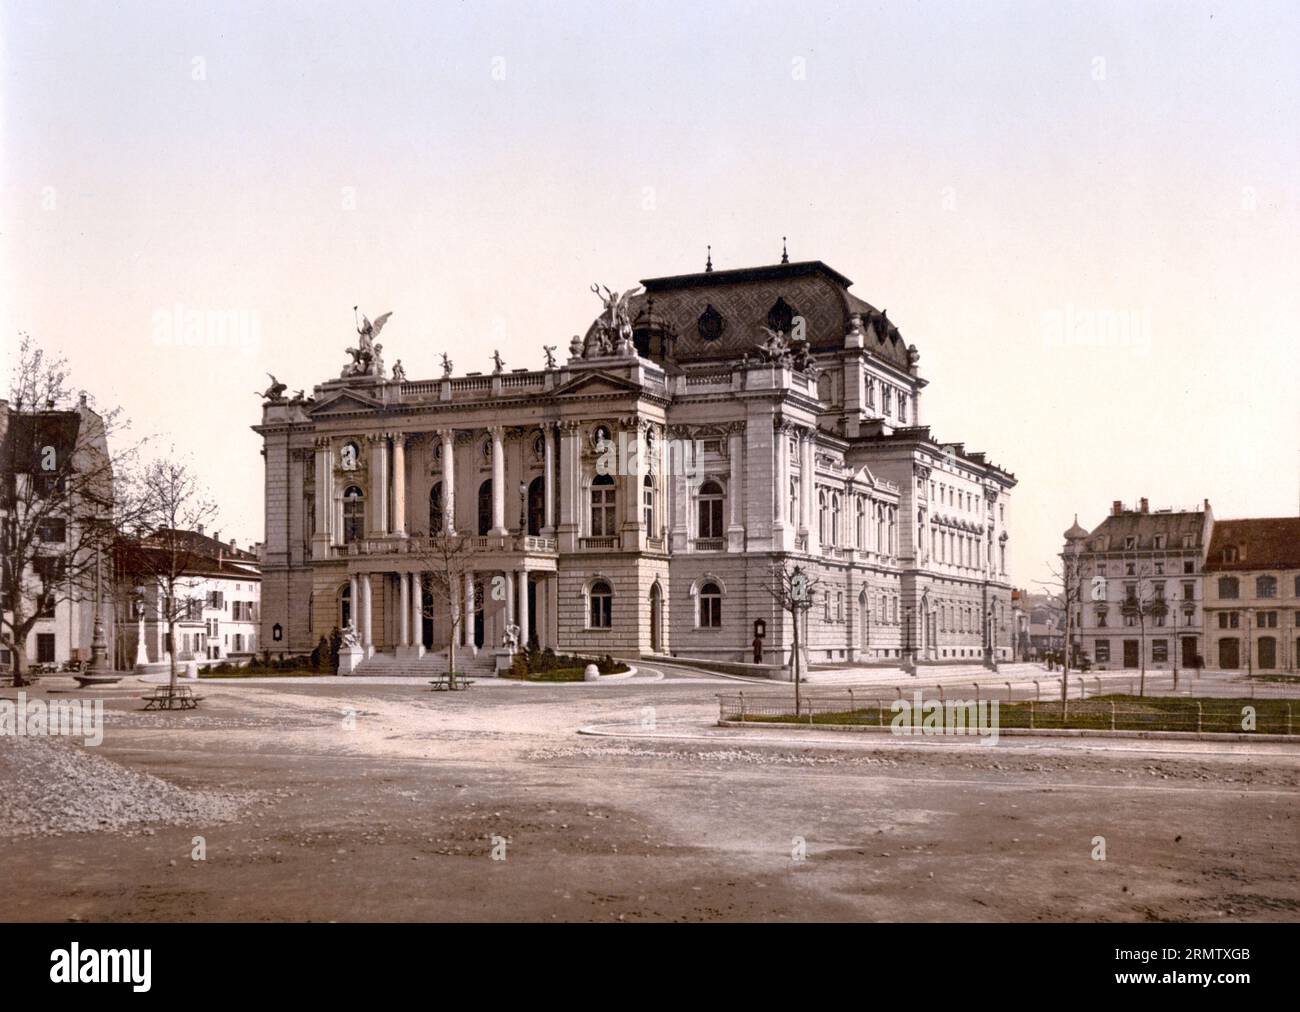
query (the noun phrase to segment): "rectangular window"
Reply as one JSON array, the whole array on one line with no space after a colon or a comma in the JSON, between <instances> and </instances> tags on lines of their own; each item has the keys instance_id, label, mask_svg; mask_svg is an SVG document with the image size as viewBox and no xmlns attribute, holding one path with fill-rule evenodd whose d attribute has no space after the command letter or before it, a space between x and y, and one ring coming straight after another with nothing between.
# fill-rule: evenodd
<instances>
[{"instance_id":1,"label":"rectangular window","mask_svg":"<svg viewBox=\"0 0 1300 1012\"><path fill-rule=\"evenodd\" d=\"M39 528L39 537L42 542L51 543L62 543L66 541L66 520L61 517L49 517L42 521Z\"/></svg>"},{"instance_id":2,"label":"rectangular window","mask_svg":"<svg viewBox=\"0 0 1300 1012\"><path fill-rule=\"evenodd\" d=\"M611 536L615 534L615 489L601 487L592 489L591 496L591 536Z\"/></svg>"},{"instance_id":3,"label":"rectangular window","mask_svg":"<svg viewBox=\"0 0 1300 1012\"><path fill-rule=\"evenodd\" d=\"M1157 639L1152 641L1152 658L1153 662L1168 662L1168 641L1164 639Z\"/></svg>"},{"instance_id":4,"label":"rectangular window","mask_svg":"<svg viewBox=\"0 0 1300 1012\"><path fill-rule=\"evenodd\" d=\"M55 635L51 633L38 633L36 637L37 653L36 659L38 663L47 664L55 662Z\"/></svg>"},{"instance_id":5,"label":"rectangular window","mask_svg":"<svg viewBox=\"0 0 1300 1012\"><path fill-rule=\"evenodd\" d=\"M1108 663L1110 660L1110 645L1108 640L1097 640L1095 643L1095 660L1099 663Z\"/></svg>"},{"instance_id":6,"label":"rectangular window","mask_svg":"<svg viewBox=\"0 0 1300 1012\"><path fill-rule=\"evenodd\" d=\"M1277 628L1278 624L1278 613L1274 611L1259 612L1257 616L1257 626L1260 628Z\"/></svg>"}]
</instances>

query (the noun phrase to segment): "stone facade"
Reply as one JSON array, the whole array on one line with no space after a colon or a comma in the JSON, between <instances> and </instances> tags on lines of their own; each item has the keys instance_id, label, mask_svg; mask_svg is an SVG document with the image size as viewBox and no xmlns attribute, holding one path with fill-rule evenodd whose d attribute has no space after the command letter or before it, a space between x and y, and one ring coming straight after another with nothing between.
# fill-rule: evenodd
<instances>
[{"instance_id":1,"label":"stone facade","mask_svg":"<svg viewBox=\"0 0 1300 1012\"><path fill-rule=\"evenodd\" d=\"M321 636L354 622L366 659L385 653L414 660L455 640L459 651L495 650L517 626L519 641L586 654L664 654L732 661L753 660L756 622L763 623L762 661L787 663L793 630L767 590L782 565L800 565L817 583L802 635L812 663L942 661L1011 656L1010 586L1006 576L1011 474L958 444L939 443L919 421L919 356L885 315L850 293L848 279L816 261L647 280L639 293L605 293L605 310L559 365L547 348L547 368L452 376L418 382L390 376L370 358L367 320L351 367L304 398L269 397L260 423L266 470L266 545L263 558L262 643L275 622L286 631L285 650L309 651Z\"/></svg>"},{"instance_id":2,"label":"stone facade","mask_svg":"<svg viewBox=\"0 0 1300 1012\"><path fill-rule=\"evenodd\" d=\"M1125 508L1120 501L1113 502L1111 514L1090 533L1076 524L1066 533L1064 555L1074 557L1082 596L1073 606L1071 641L1100 670L1148 668L1158 670L1192 667L1203 651L1203 575L1205 552L1215 520L1208 501L1201 510L1176 511L1167 509L1150 510L1146 498L1135 508Z\"/></svg>"}]
</instances>

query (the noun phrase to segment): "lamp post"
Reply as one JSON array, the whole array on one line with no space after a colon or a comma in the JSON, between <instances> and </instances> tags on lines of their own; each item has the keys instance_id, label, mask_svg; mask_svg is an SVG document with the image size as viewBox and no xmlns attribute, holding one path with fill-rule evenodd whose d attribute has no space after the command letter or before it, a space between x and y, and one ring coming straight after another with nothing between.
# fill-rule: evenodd
<instances>
[{"instance_id":1,"label":"lamp post","mask_svg":"<svg viewBox=\"0 0 1300 1012\"><path fill-rule=\"evenodd\" d=\"M913 608L909 606L905 610L905 653L904 669L915 677L916 671L915 660L912 639Z\"/></svg>"},{"instance_id":2,"label":"lamp post","mask_svg":"<svg viewBox=\"0 0 1300 1012\"><path fill-rule=\"evenodd\" d=\"M95 604L91 650L91 658L85 671L87 675L103 677L109 673L107 658L107 645L102 618L102 550L97 538L96 550L96 571Z\"/></svg>"}]
</instances>

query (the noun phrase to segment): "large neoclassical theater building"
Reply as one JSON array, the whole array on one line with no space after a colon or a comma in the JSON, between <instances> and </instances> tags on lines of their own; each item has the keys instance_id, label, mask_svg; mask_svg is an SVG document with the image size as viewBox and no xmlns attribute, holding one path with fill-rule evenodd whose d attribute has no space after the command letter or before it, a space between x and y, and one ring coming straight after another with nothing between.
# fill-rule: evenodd
<instances>
[{"instance_id":1,"label":"large neoclassical theater building","mask_svg":"<svg viewBox=\"0 0 1300 1012\"><path fill-rule=\"evenodd\" d=\"M940 442L923 423L919 354L884 313L850 293L850 280L820 261L789 262L648 279L636 293L604 292L605 312L558 357L550 346L542 369L509 369L494 355L495 371L454 375L446 355L440 378L407 380L398 362L389 373L377 337L386 317L358 328L359 342L341 376L294 398L274 383L255 429L264 438L266 531L261 641L273 650L309 651L335 628L353 627L365 653L359 671L442 653L453 634L468 666L500 648L504 638L586 655L672 655L751 663L758 631L763 664L789 663L793 622L768 592L781 568L799 566L815 581L800 633L812 663L960 663L1012 656L1008 529L1013 475L959 444ZM455 573L442 573L448 543L461 544ZM430 606L438 587L450 587L450 609Z\"/></svg>"}]
</instances>

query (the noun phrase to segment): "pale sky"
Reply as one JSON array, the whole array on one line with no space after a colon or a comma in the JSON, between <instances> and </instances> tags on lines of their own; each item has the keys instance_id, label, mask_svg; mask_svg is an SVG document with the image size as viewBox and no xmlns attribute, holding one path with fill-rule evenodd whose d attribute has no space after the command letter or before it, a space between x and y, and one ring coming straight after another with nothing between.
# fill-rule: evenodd
<instances>
[{"instance_id":1,"label":"pale sky","mask_svg":"<svg viewBox=\"0 0 1300 1012\"><path fill-rule=\"evenodd\" d=\"M776 262L786 234L792 259L821 259L856 281L854 292L887 311L922 356L923 412L939 441L964 443L1014 472L1012 576L1022 586L1042 577L1074 515L1095 527L1113 499L1187 508L1209 498L1218 517L1295 515L1300 501L1300 208L1300 9L1293 3L550 3L0 3L0 334L7 362L20 330L70 358L76 382L190 459L220 502L222 536L261 540L263 475L256 424L268 370L296 390L336 376L354 337L352 308L394 314L381 340L412 378L435 376L443 349L461 372L488 369L496 346L509 367L541 365L543 344L566 345L600 309L589 287L702 269L708 242L718 269ZM221 347L169 344L173 318L233 321Z\"/></svg>"}]
</instances>

